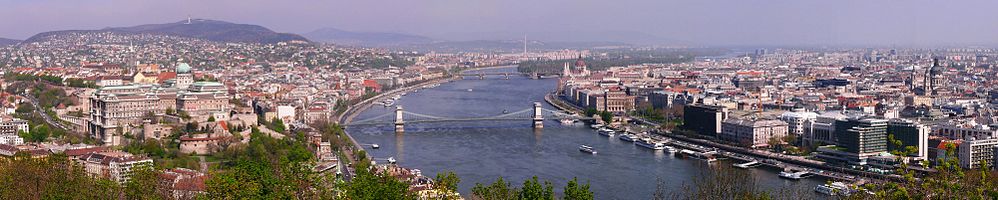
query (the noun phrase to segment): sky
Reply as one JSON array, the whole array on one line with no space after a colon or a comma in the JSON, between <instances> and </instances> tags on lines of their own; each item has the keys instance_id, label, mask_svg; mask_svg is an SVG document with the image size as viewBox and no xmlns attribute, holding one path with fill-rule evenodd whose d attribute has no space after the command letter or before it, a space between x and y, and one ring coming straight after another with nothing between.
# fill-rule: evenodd
<instances>
[{"instance_id":1,"label":"sky","mask_svg":"<svg viewBox=\"0 0 998 200\"><path fill-rule=\"evenodd\" d=\"M265 26L279 32L302 33L326 27L357 31L397 32L421 35L443 40L513 39L524 37L547 41L620 41L632 43L677 43L703 45L998 45L998 1L990 0L357 0L351 1L329 0L173 0L166 1L138 0L0 0L0 37L23 39L40 32L73 29L93 29L181 21L188 16Z\"/></svg>"}]
</instances>

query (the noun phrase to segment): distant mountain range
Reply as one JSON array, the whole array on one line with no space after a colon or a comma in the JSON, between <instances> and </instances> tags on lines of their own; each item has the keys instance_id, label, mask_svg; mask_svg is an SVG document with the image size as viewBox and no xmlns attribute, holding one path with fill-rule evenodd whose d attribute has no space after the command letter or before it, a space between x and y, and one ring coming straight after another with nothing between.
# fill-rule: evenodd
<instances>
[{"instance_id":1,"label":"distant mountain range","mask_svg":"<svg viewBox=\"0 0 998 200\"><path fill-rule=\"evenodd\" d=\"M479 52L486 51L518 52L523 50L523 40L493 39L475 39L463 38L459 40L438 40L423 36L410 34L386 32L361 32L349 31L333 28L322 28L302 35L313 41L344 45L349 45L371 47L378 47L405 50L432 51L448 52L475 51ZM621 42L598 42L576 41L554 42L528 41L528 50L547 50L576 49L615 46L629 46L629 44Z\"/></svg>"},{"instance_id":2,"label":"distant mountain range","mask_svg":"<svg viewBox=\"0 0 998 200\"><path fill-rule=\"evenodd\" d=\"M471 41L448 41L423 44L417 44L400 46L401 49L427 51L450 52L470 51L477 52L519 52L523 51L523 40L473 40ZM528 41L527 45L528 51L547 50L578 49L586 49L604 47L620 47L631 46L630 44L619 42L554 42Z\"/></svg>"},{"instance_id":3,"label":"distant mountain range","mask_svg":"<svg viewBox=\"0 0 998 200\"><path fill-rule=\"evenodd\" d=\"M195 19L190 21L186 20L172 23L158 24L151 24L126 27L115 27L96 30L71 30L44 32L35 35L25 40L26 43L43 41L50 36L69 33L86 32L109 32L122 33L145 34L157 34L196 38L219 42L273 43L292 41L307 41L309 40L299 35L287 33L278 33L264 27L256 25L244 24L239 24L222 21L202 19Z\"/></svg>"},{"instance_id":4,"label":"distant mountain range","mask_svg":"<svg viewBox=\"0 0 998 200\"><path fill-rule=\"evenodd\" d=\"M428 37L400 33L380 32L357 32L349 31L333 28L324 28L303 34L307 38L314 41L346 45L352 45L374 47L384 47L432 43L434 40Z\"/></svg>"},{"instance_id":5,"label":"distant mountain range","mask_svg":"<svg viewBox=\"0 0 998 200\"><path fill-rule=\"evenodd\" d=\"M0 38L0 46L4 46L13 45L17 44L21 42L21 40L10 39L6 38Z\"/></svg>"}]
</instances>

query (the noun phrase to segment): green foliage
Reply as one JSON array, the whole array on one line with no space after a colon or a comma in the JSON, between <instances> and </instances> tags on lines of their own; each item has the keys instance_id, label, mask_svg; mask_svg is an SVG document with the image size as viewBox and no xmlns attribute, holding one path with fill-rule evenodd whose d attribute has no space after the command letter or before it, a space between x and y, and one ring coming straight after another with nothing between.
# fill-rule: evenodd
<instances>
[{"instance_id":1,"label":"green foliage","mask_svg":"<svg viewBox=\"0 0 998 200\"><path fill-rule=\"evenodd\" d=\"M285 132L286 127L283 121L283 120L280 119L276 117L274 117L273 119L272 117L271 123L269 123L267 127L272 130L276 132L282 133Z\"/></svg>"},{"instance_id":2,"label":"green foliage","mask_svg":"<svg viewBox=\"0 0 998 200\"><path fill-rule=\"evenodd\" d=\"M607 123L610 123L614 116L615 115L611 112L605 111L599 111L594 108L589 108L585 110L585 115L588 116L599 115L601 120L602 120Z\"/></svg>"},{"instance_id":3,"label":"green foliage","mask_svg":"<svg viewBox=\"0 0 998 200\"><path fill-rule=\"evenodd\" d=\"M35 159L24 153L20 153L12 157L0 157L0 199L118 199L122 193L122 188L116 183L107 179L95 178L87 175L80 165L72 164L65 154L53 154L46 158Z\"/></svg>"},{"instance_id":4,"label":"green foliage","mask_svg":"<svg viewBox=\"0 0 998 200\"><path fill-rule=\"evenodd\" d=\"M20 81L30 81L34 82L38 81L42 81L61 86L63 80L61 77L48 75L39 75L25 74L15 73L5 74L4 78L9 80Z\"/></svg>"},{"instance_id":5,"label":"green foliage","mask_svg":"<svg viewBox=\"0 0 998 200\"><path fill-rule=\"evenodd\" d=\"M448 171L448 172L439 173L436 175L435 182L438 188L453 191L457 191L458 184L460 181L459 177L452 171Z\"/></svg>"},{"instance_id":6,"label":"green foliage","mask_svg":"<svg viewBox=\"0 0 998 200\"><path fill-rule=\"evenodd\" d=\"M313 172L308 166L312 166L312 154L305 148L305 144L301 140L281 139L276 139L254 130L249 143L237 151L226 151L227 156L235 161L225 162L217 170L212 172L212 178L207 181L206 199L317 199L323 197L331 197L330 190L332 181L331 177Z\"/></svg>"},{"instance_id":7,"label":"green foliage","mask_svg":"<svg viewBox=\"0 0 998 200\"><path fill-rule=\"evenodd\" d=\"M608 123L612 122L614 115L613 113L607 111L603 111L599 113L600 116L603 121Z\"/></svg>"},{"instance_id":8,"label":"green foliage","mask_svg":"<svg viewBox=\"0 0 998 200\"><path fill-rule=\"evenodd\" d=\"M126 199L140 200L151 200L168 199L166 195L159 193L158 174L152 167L140 167L132 170L131 180L124 184L124 191Z\"/></svg>"},{"instance_id":9,"label":"green foliage","mask_svg":"<svg viewBox=\"0 0 998 200\"><path fill-rule=\"evenodd\" d=\"M554 196L553 187L551 183L546 180L543 185L540 183L537 176L535 176L530 179L528 179L523 183L523 187L518 196L520 197L517 199L528 200L554 200Z\"/></svg>"},{"instance_id":10,"label":"green foliage","mask_svg":"<svg viewBox=\"0 0 998 200\"><path fill-rule=\"evenodd\" d=\"M501 176L495 182L487 186L480 183L476 183L476 184L472 189L472 194L476 199L489 200L499 200L514 199L518 197L520 192L519 189L513 186L509 183L505 181Z\"/></svg>"},{"instance_id":11,"label":"green foliage","mask_svg":"<svg viewBox=\"0 0 998 200\"><path fill-rule=\"evenodd\" d=\"M537 179L539 178L535 176L524 181L522 188L518 188L507 182L500 176L496 181L489 185L484 185L478 182L472 189L473 199L494 200L519 199L528 200L554 200L555 196L552 183L546 180L543 184ZM588 183L584 185L579 185L577 179L573 178L565 187L564 195L564 199L568 200L593 199L593 194Z\"/></svg>"},{"instance_id":12,"label":"green foliage","mask_svg":"<svg viewBox=\"0 0 998 200\"><path fill-rule=\"evenodd\" d=\"M594 200L594 193L590 191L590 184L587 182L586 184L582 185L579 184L577 178L573 178L572 180L568 182L564 189L564 200Z\"/></svg>"},{"instance_id":13,"label":"green foliage","mask_svg":"<svg viewBox=\"0 0 998 200\"><path fill-rule=\"evenodd\" d=\"M93 81L89 81L82 79L72 78L70 78L65 80L67 86L71 87L82 88L98 88L98 86Z\"/></svg>"},{"instance_id":14,"label":"green foliage","mask_svg":"<svg viewBox=\"0 0 998 200\"><path fill-rule=\"evenodd\" d=\"M30 113L34 111L34 106L28 103L20 103L15 110L16 113Z\"/></svg>"},{"instance_id":15,"label":"green foliage","mask_svg":"<svg viewBox=\"0 0 998 200\"><path fill-rule=\"evenodd\" d=\"M356 200L369 200L392 199L400 200L413 199L417 198L408 192L408 184L402 182L386 174L376 175L365 168L358 167L357 174L344 188L347 199Z\"/></svg>"},{"instance_id":16,"label":"green foliage","mask_svg":"<svg viewBox=\"0 0 998 200\"><path fill-rule=\"evenodd\" d=\"M48 138L51 133L50 129L47 125L41 124L42 125L37 125L31 129L28 133L20 132L19 131L19 136L20 136L29 142L43 142Z\"/></svg>"}]
</instances>

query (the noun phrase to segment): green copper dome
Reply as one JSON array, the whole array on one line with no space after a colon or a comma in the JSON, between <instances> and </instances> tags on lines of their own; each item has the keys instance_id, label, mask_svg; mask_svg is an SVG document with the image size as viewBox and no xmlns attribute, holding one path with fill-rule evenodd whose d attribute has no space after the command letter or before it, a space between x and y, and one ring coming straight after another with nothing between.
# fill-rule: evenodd
<instances>
[{"instance_id":1,"label":"green copper dome","mask_svg":"<svg viewBox=\"0 0 998 200\"><path fill-rule=\"evenodd\" d=\"M190 73L191 69L191 67L186 63L179 63L177 67L176 66L176 71L178 74L185 73Z\"/></svg>"}]
</instances>

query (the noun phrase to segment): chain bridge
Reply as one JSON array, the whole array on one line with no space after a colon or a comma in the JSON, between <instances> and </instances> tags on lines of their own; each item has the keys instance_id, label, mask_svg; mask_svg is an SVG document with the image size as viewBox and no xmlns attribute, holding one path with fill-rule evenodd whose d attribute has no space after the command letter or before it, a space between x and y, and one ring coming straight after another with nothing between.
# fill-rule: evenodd
<instances>
[{"instance_id":1,"label":"chain bridge","mask_svg":"<svg viewBox=\"0 0 998 200\"><path fill-rule=\"evenodd\" d=\"M396 106L396 110L392 113L388 113L352 122L345 126L383 125L395 124L395 132L400 133L404 132L404 124L423 123L460 122L469 121L532 121L535 129L543 128L543 120L548 119L567 119L582 120L593 119L590 117L580 116L571 114L563 111L543 108L539 102L535 102L533 108L529 108L522 110L511 112L505 112L502 114L492 116L472 117L452 117L436 116L406 111L400 106Z\"/></svg>"}]
</instances>

